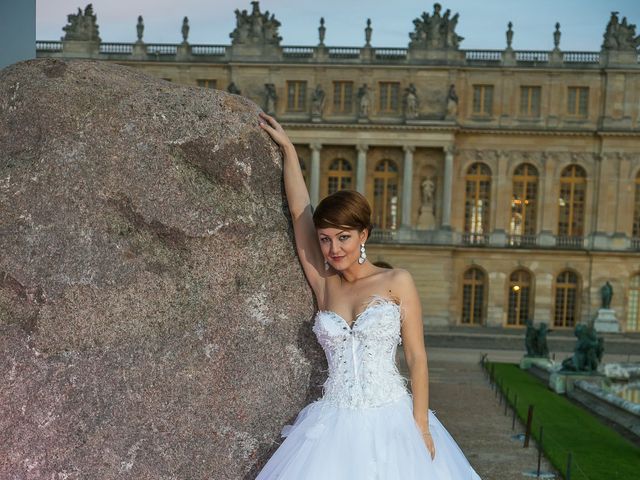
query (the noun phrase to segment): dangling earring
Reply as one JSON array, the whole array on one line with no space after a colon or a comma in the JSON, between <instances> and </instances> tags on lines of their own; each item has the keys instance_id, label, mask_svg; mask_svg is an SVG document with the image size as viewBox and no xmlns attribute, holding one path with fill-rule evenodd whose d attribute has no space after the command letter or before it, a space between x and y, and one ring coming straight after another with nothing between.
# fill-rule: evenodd
<instances>
[{"instance_id":1,"label":"dangling earring","mask_svg":"<svg viewBox=\"0 0 640 480\"><path fill-rule=\"evenodd\" d=\"M325 258L324 263L324 267L325 271L328 271L329 269L329 264L327 260Z\"/></svg>"},{"instance_id":2,"label":"dangling earring","mask_svg":"<svg viewBox=\"0 0 640 480\"><path fill-rule=\"evenodd\" d=\"M365 244L363 243L360 248L360 255L358 259L358 263L361 264L363 264L364 263L366 259Z\"/></svg>"}]
</instances>

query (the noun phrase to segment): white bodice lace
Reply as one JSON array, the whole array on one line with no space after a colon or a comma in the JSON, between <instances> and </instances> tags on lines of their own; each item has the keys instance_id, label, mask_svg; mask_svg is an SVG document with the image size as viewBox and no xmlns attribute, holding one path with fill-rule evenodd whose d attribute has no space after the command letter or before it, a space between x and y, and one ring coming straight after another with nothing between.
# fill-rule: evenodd
<instances>
[{"instance_id":1,"label":"white bodice lace","mask_svg":"<svg viewBox=\"0 0 640 480\"><path fill-rule=\"evenodd\" d=\"M408 395L405 378L399 373L395 360L396 349L401 342L401 307L392 301L380 296L375 296L351 326L339 315L333 311L321 310L317 312L313 329L326 355L328 364L328 377L323 386L323 396L321 400L337 406L355 408L380 406L397 400Z\"/></svg>"}]
</instances>

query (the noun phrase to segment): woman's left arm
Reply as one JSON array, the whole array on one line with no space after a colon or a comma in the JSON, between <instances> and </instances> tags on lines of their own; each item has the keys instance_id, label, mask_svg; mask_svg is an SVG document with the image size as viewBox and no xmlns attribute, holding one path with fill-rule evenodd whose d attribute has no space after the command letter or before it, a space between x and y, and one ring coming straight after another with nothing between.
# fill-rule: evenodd
<instances>
[{"instance_id":1,"label":"woman's left arm","mask_svg":"<svg viewBox=\"0 0 640 480\"><path fill-rule=\"evenodd\" d=\"M413 400L413 414L416 422L423 435L423 439L433 459L435 455L435 450L429 429L428 416L429 397L427 356L424 341L424 335L421 302L411 274L407 270L397 269L393 284L394 293L400 298L404 317L402 324L402 335L404 355L410 372L411 388Z\"/></svg>"}]
</instances>

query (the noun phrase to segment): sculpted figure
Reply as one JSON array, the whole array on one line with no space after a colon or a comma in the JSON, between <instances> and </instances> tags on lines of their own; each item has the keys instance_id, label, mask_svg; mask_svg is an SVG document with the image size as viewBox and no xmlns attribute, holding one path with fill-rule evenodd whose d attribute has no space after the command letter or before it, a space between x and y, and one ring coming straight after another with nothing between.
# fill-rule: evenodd
<instances>
[{"instance_id":1,"label":"sculpted figure","mask_svg":"<svg viewBox=\"0 0 640 480\"><path fill-rule=\"evenodd\" d=\"M277 97L276 92L275 85L271 83L267 83L269 84L265 84L265 112L270 115L275 115Z\"/></svg>"},{"instance_id":2,"label":"sculpted figure","mask_svg":"<svg viewBox=\"0 0 640 480\"><path fill-rule=\"evenodd\" d=\"M240 95L241 93L240 89L238 88L234 82L232 82L228 85L227 90L228 92L232 94L235 94Z\"/></svg>"},{"instance_id":3,"label":"sculpted figure","mask_svg":"<svg viewBox=\"0 0 640 480\"><path fill-rule=\"evenodd\" d=\"M318 84L312 95L312 116L320 118L322 116L324 107L325 99L325 93L320 84Z\"/></svg>"},{"instance_id":4,"label":"sculpted figure","mask_svg":"<svg viewBox=\"0 0 640 480\"><path fill-rule=\"evenodd\" d=\"M418 103L419 101L415 85L412 82L405 90L404 102L405 108L405 118L412 119L418 117Z\"/></svg>"},{"instance_id":5,"label":"sculpted figure","mask_svg":"<svg viewBox=\"0 0 640 480\"><path fill-rule=\"evenodd\" d=\"M613 295L613 288L609 281L605 281L607 282L602 286L600 290L602 303L601 304L603 309L610 309L612 299Z\"/></svg>"},{"instance_id":6,"label":"sculpted figure","mask_svg":"<svg viewBox=\"0 0 640 480\"><path fill-rule=\"evenodd\" d=\"M592 372L597 370L598 365L602 359L604 348L604 338L598 337L594 328L583 324L579 324L575 327L574 334L577 338L577 342L575 347L573 356L565 359L562 363L562 370Z\"/></svg>"},{"instance_id":7,"label":"sculpted figure","mask_svg":"<svg viewBox=\"0 0 640 480\"><path fill-rule=\"evenodd\" d=\"M94 14L92 4L88 4L83 12L79 7L77 14L71 14L67 16L68 24L62 30L66 32L63 40L68 41L82 41L101 42L99 35L96 15Z\"/></svg>"},{"instance_id":8,"label":"sculpted figure","mask_svg":"<svg viewBox=\"0 0 640 480\"><path fill-rule=\"evenodd\" d=\"M370 99L369 88L365 82L359 89L357 95L359 102L359 118L368 118L370 109Z\"/></svg>"},{"instance_id":9,"label":"sculpted figure","mask_svg":"<svg viewBox=\"0 0 640 480\"><path fill-rule=\"evenodd\" d=\"M451 83L447 96L447 108L446 119L455 119L457 115L458 109L458 98L457 94L455 90L455 85Z\"/></svg>"}]
</instances>

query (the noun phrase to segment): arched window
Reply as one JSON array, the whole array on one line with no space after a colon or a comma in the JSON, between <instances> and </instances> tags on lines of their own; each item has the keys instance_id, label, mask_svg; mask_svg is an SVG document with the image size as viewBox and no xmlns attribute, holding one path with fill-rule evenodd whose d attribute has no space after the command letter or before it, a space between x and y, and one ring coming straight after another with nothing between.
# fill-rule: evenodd
<instances>
[{"instance_id":1,"label":"arched window","mask_svg":"<svg viewBox=\"0 0 640 480\"><path fill-rule=\"evenodd\" d=\"M586 195L586 172L581 166L573 164L567 167L562 171L560 181L558 236L563 237L582 237L584 233L585 201Z\"/></svg>"},{"instance_id":2,"label":"arched window","mask_svg":"<svg viewBox=\"0 0 640 480\"><path fill-rule=\"evenodd\" d=\"M466 235L466 240L471 243L484 243L489 230L491 172L488 166L482 163L474 163L469 168L465 178L466 182L465 195L465 222L464 231Z\"/></svg>"},{"instance_id":3,"label":"arched window","mask_svg":"<svg viewBox=\"0 0 640 480\"><path fill-rule=\"evenodd\" d=\"M463 286L462 324L480 325L485 323L485 304L486 282L486 274L479 268L475 267L471 267L464 272L463 279Z\"/></svg>"},{"instance_id":4,"label":"arched window","mask_svg":"<svg viewBox=\"0 0 640 480\"><path fill-rule=\"evenodd\" d=\"M385 229L396 229L399 216L398 192L399 188L399 176L397 164L391 160L386 159L379 161L374 170L374 187L373 222L378 228Z\"/></svg>"},{"instance_id":5,"label":"arched window","mask_svg":"<svg viewBox=\"0 0 640 480\"><path fill-rule=\"evenodd\" d=\"M518 166L514 172L513 181L513 191L511 205L511 216L510 225L511 243L514 244L526 243L533 240L532 236L536 234L537 197L538 193L538 171L533 165L526 163Z\"/></svg>"},{"instance_id":6,"label":"arched window","mask_svg":"<svg viewBox=\"0 0 640 480\"><path fill-rule=\"evenodd\" d=\"M579 296L580 292L578 279L578 275L574 272L569 270L565 270L558 275L556 279L555 292L554 326L559 327L573 327L577 323L579 311Z\"/></svg>"},{"instance_id":7,"label":"arched window","mask_svg":"<svg viewBox=\"0 0 640 480\"><path fill-rule=\"evenodd\" d=\"M508 307L507 324L511 326L519 326L524 325L527 319L533 320L533 287L530 273L524 269L518 269L510 275L508 298Z\"/></svg>"},{"instance_id":8,"label":"arched window","mask_svg":"<svg viewBox=\"0 0 640 480\"><path fill-rule=\"evenodd\" d=\"M633 224L632 237L635 239L640 238L640 172L636 175L635 182L635 194L634 203Z\"/></svg>"},{"instance_id":9,"label":"arched window","mask_svg":"<svg viewBox=\"0 0 640 480\"><path fill-rule=\"evenodd\" d=\"M629 331L640 331L640 310L639 306L640 298L640 273L631 276L628 295L627 317L626 330Z\"/></svg>"},{"instance_id":10,"label":"arched window","mask_svg":"<svg viewBox=\"0 0 640 480\"><path fill-rule=\"evenodd\" d=\"M353 170L350 162L342 158L334 159L329 167L328 176L328 194L334 193L340 190L351 189L353 181Z\"/></svg>"}]
</instances>

